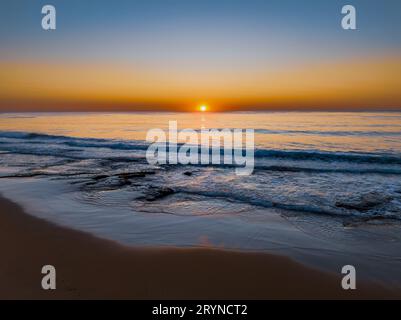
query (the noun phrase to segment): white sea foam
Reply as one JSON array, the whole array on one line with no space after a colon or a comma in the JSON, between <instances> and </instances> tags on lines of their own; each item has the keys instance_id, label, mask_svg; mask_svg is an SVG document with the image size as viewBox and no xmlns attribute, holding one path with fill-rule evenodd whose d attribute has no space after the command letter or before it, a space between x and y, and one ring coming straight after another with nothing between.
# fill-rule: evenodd
<instances>
[{"instance_id":1,"label":"white sea foam","mask_svg":"<svg viewBox=\"0 0 401 320\"><path fill-rule=\"evenodd\" d=\"M400 226L401 218L401 147L385 134L381 138L385 147L365 145L351 145L328 148L324 139L316 149L317 140L322 139L318 129L309 135L315 139L302 143L288 140L287 133L280 133L285 141L282 148L269 148L264 138L271 133L256 133L255 170L251 176L243 177L236 176L230 165L148 165L145 155L148 145L144 140L87 136L59 135L52 132L26 132L19 130L2 130L0 134L0 192L24 205L37 216L129 244L144 245L167 245L190 246L207 245L250 250L278 250L313 263L314 249L340 259L352 256L361 263L379 263L383 257L397 259L401 246ZM390 262L380 267L383 275L396 264ZM37 118L23 118L18 121L33 121Z\"/></svg>"}]
</instances>

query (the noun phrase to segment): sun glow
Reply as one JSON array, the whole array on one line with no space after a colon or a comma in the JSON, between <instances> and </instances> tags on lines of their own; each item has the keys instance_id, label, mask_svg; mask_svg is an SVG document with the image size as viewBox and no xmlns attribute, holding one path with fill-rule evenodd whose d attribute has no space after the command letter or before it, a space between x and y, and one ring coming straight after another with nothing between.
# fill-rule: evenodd
<instances>
[{"instance_id":1,"label":"sun glow","mask_svg":"<svg viewBox=\"0 0 401 320\"><path fill-rule=\"evenodd\" d=\"M201 105L199 108L200 111L202 112L206 112L207 110L207 106L205 105Z\"/></svg>"}]
</instances>

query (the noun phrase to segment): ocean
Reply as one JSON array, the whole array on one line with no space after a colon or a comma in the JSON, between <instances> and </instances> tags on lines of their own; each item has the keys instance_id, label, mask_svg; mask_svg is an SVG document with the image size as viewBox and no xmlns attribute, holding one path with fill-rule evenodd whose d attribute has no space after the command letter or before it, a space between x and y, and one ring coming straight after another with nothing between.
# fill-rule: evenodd
<instances>
[{"instance_id":1,"label":"ocean","mask_svg":"<svg viewBox=\"0 0 401 320\"><path fill-rule=\"evenodd\" d=\"M345 264L357 264L365 277L401 286L401 229L401 112L248 112L226 113L143 113L0 113L0 193L23 206L32 214L56 223L130 245L145 246L214 247L250 251L262 251L279 253L321 268L335 271ZM166 129L171 120L177 121L179 129L255 129L255 169L251 176L237 176L231 166L215 165L149 165L144 156L149 144L145 139L147 131L155 128Z\"/></svg>"}]
</instances>

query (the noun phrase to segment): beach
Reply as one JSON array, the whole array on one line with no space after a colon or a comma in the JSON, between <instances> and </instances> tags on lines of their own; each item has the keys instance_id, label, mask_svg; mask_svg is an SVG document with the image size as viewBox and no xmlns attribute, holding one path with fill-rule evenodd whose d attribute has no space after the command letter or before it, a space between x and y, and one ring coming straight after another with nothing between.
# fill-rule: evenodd
<instances>
[{"instance_id":1,"label":"beach","mask_svg":"<svg viewBox=\"0 0 401 320\"><path fill-rule=\"evenodd\" d=\"M0 65L0 91L0 299L344 299L401 299L401 35L401 0L373 1L345 5L339 1L279 1L160 1L120 1L117 6L106 1L58 1L46 5L37 0L25 1L23 6L17 1L3 0L0 5L2 17ZM45 291L42 285L55 269L58 289Z\"/></svg>"},{"instance_id":2,"label":"beach","mask_svg":"<svg viewBox=\"0 0 401 320\"><path fill-rule=\"evenodd\" d=\"M178 113L50 113L2 114L0 118L0 194L25 210L3 201L1 213L1 247L4 257L1 269L2 298L155 298L211 299L252 298L391 298L401 291L401 194L400 113L267 113L228 113L201 115ZM255 171L249 176L237 175L234 167L223 165L149 164L145 155L149 144L143 139L150 128L165 128L171 118L177 119L180 128L255 128ZM57 291L45 292L40 287L42 265L57 267ZM341 289L341 269L348 264L356 268L357 290L349 293Z\"/></svg>"},{"instance_id":3,"label":"beach","mask_svg":"<svg viewBox=\"0 0 401 320\"><path fill-rule=\"evenodd\" d=\"M357 290L346 291L341 288L340 276L322 272L305 267L285 257L261 253L249 253L211 249L157 248L141 248L125 246L81 232L64 228L29 215L17 205L1 197L0 204L0 222L2 229L0 236L0 250L2 255L0 271L0 299L7 299L311 299L327 299L331 298L346 299L360 299L401 298L401 292L388 290L377 285L359 284ZM41 288L41 267L47 264L55 265L57 273L57 289L46 291Z\"/></svg>"}]
</instances>

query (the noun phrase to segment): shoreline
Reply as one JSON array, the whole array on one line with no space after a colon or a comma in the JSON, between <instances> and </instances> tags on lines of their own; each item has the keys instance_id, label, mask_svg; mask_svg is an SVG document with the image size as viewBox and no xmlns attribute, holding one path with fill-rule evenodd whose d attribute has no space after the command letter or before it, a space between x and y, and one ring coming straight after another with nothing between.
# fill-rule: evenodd
<instances>
[{"instance_id":1,"label":"shoreline","mask_svg":"<svg viewBox=\"0 0 401 320\"><path fill-rule=\"evenodd\" d=\"M401 299L401 292L368 283L357 283L357 290L344 291L341 287L341 276L320 271L307 267L286 257L264 253L251 253L218 249L196 248L141 248L125 246L109 240L101 239L86 233L62 227L27 214L20 206L0 196L0 248L2 256L0 264L0 299L384 299ZM41 287L41 267L48 264L54 265L57 272L57 290L44 291Z\"/></svg>"}]
</instances>

